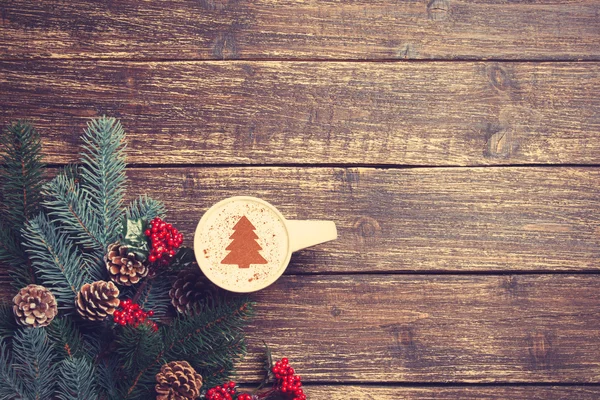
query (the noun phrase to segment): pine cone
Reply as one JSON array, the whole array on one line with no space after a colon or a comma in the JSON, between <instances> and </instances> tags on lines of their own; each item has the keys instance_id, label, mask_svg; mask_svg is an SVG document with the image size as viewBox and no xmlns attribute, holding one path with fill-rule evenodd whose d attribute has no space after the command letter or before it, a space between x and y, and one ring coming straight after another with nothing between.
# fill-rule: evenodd
<instances>
[{"instance_id":1,"label":"pine cone","mask_svg":"<svg viewBox=\"0 0 600 400\"><path fill-rule=\"evenodd\" d=\"M57 302L55 296L46 288L39 285L31 284L20 290L18 294L13 298L14 303L13 310L17 321L20 325L37 328L49 325L57 314Z\"/></svg>"},{"instance_id":2,"label":"pine cone","mask_svg":"<svg viewBox=\"0 0 600 400\"><path fill-rule=\"evenodd\" d=\"M119 290L113 282L97 281L91 284L84 284L77 296L76 301L76 307L79 314L84 318L93 321L97 321L104 320L108 315L112 315L120 303L119 297Z\"/></svg>"},{"instance_id":3,"label":"pine cone","mask_svg":"<svg viewBox=\"0 0 600 400\"><path fill-rule=\"evenodd\" d=\"M215 287L198 271L192 270L190 271L181 271L178 275L169 293L173 305L179 313L191 315L200 312L203 305L214 298L215 294Z\"/></svg>"},{"instance_id":4,"label":"pine cone","mask_svg":"<svg viewBox=\"0 0 600 400\"><path fill-rule=\"evenodd\" d=\"M120 285L130 286L139 282L140 280L148 275L148 267L140 261L136 259L134 254L128 251L127 247L117 242L108 246L108 252L105 257L105 261L111 280Z\"/></svg>"},{"instance_id":5,"label":"pine cone","mask_svg":"<svg viewBox=\"0 0 600 400\"><path fill-rule=\"evenodd\" d=\"M200 390L202 386L202 376L195 371L187 361L175 361L163 365L160 372L156 376L157 383L155 387L157 394L156 400L180 400L195 399L200 396Z\"/></svg>"}]
</instances>

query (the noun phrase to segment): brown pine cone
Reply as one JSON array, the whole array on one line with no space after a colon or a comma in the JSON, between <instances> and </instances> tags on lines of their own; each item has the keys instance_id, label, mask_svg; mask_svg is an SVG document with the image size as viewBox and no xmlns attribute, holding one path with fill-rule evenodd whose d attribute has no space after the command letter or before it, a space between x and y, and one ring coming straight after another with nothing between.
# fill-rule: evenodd
<instances>
[{"instance_id":1,"label":"brown pine cone","mask_svg":"<svg viewBox=\"0 0 600 400\"><path fill-rule=\"evenodd\" d=\"M182 400L195 399L200 396L200 390L202 386L202 376L195 371L187 361L174 361L163 365L160 372L156 376L157 383L155 387L157 394L156 400Z\"/></svg>"},{"instance_id":2,"label":"brown pine cone","mask_svg":"<svg viewBox=\"0 0 600 400\"><path fill-rule=\"evenodd\" d=\"M179 313L191 315L200 312L203 305L212 300L215 295L215 287L198 271L193 270L191 271L181 271L178 275L169 293L173 305Z\"/></svg>"},{"instance_id":3,"label":"brown pine cone","mask_svg":"<svg viewBox=\"0 0 600 400\"><path fill-rule=\"evenodd\" d=\"M120 291L113 282L97 281L90 284L84 284L77 296L76 301L76 307L79 314L84 318L93 321L97 321L104 320L108 315L112 315L121 302L118 298Z\"/></svg>"},{"instance_id":4,"label":"brown pine cone","mask_svg":"<svg viewBox=\"0 0 600 400\"><path fill-rule=\"evenodd\" d=\"M140 280L148 275L148 267L140 261L136 259L134 254L129 252L127 247L117 242L108 246L108 252L105 256L105 261L111 280L120 285L130 286L139 282Z\"/></svg>"},{"instance_id":5,"label":"brown pine cone","mask_svg":"<svg viewBox=\"0 0 600 400\"><path fill-rule=\"evenodd\" d=\"M35 328L49 325L58 312L57 307L57 302L55 296L46 288L39 285L31 284L20 290L13 300L14 304L13 309L17 322L21 325Z\"/></svg>"}]
</instances>

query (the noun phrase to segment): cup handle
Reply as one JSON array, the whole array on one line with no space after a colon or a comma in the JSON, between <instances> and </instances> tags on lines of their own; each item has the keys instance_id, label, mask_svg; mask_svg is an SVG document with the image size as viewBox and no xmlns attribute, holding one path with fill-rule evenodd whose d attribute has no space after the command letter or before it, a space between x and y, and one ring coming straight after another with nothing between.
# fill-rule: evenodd
<instances>
[{"instance_id":1,"label":"cup handle","mask_svg":"<svg viewBox=\"0 0 600 400\"><path fill-rule=\"evenodd\" d=\"M286 220L286 226L289 234L291 250L293 252L325 242L337 239L337 231L334 221L298 220Z\"/></svg>"}]
</instances>

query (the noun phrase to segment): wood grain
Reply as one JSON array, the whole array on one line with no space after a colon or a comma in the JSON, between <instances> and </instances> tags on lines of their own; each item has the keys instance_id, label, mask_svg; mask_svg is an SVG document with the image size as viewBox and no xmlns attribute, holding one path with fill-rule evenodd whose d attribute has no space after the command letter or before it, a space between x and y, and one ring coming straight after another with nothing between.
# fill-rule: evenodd
<instances>
[{"instance_id":1,"label":"wood grain","mask_svg":"<svg viewBox=\"0 0 600 400\"><path fill-rule=\"evenodd\" d=\"M184 233L190 245L197 222L208 207L220 200L233 195L254 195L273 203L288 219L328 219L337 222L339 239L294 254L289 272L293 273L447 271L453 272L492 271L598 271L600 256L600 168L497 168L404 169L276 168L257 167L252 168L193 168L131 169L129 174L137 193L144 192L164 200L170 210L169 217Z\"/></svg>"},{"instance_id":2,"label":"wood grain","mask_svg":"<svg viewBox=\"0 0 600 400\"><path fill-rule=\"evenodd\" d=\"M167 2L158 0L90 1L79 0L34 2L25 0L1 0L0 5L0 58L51 57L101 58L254 59L483 59L597 59L600 55L600 43L598 39L600 5L594 0L525 1L439 0L412 0L399 2L392 0L325 1L213 0L175 0Z\"/></svg>"},{"instance_id":3,"label":"wood grain","mask_svg":"<svg viewBox=\"0 0 600 400\"><path fill-rule=\"evenodd\" d=\"M249 355L238 367L240 382L254 382L261 379L261 361L264 354L263 340L267 341L275 358L287 357L306 382L354 383L358 382L393 383L597 383L600 375L600 348L597 344L600 339L600 275L439 276L417 275L361 275L348 276L284 276L270 287L253 295L257 303L257 316L247 331ZM5 299L11 297L5 285L2 295Z\"/></svg>"},{"instance_id":4,"label":"wood grain","mask_svg":"<svg viewBox=\"0 0 600 400\"><path fill-rule=\"evenodd\" d=\"M306 381L329 382L562 382L580 383L597 382L600 375L600 349L597 345L600 335L600 279L599 275L445 276L390 276L356 275L352 276L288 276L281 279L271 288L257 293L257 319L248 332L251 353L249 360L241 365L240 373L245 380L258 379L256 373L260 368L258 361L263 339L267 340L276 358L286 356Z\"/></svg>"},{"instance_id":5,"label":"wood grain","mask_svg":"<svg viewBox=\"0 0 600 400\"><path fill-rule=\"evenodd\" d=\"M597 272L600 266L600 168L533 167L377 169L253 167L249 168L174 168L130 169L131 187L130 196L146 193L164 201L169 209L168 219L184 233L187 245L191 246L196 225L205 211L219 200L236 195L254 195L271 202L289 219L323 219L336 221L339 236L337 240L297 252L292 257L288 274L394 272L447 272L578 271Z\"/></svg>"},{"instance_id":6,"label":"wood grain","mask_svg":"<svg viewBox=\"0 0 600 400\"><path fill-rule=\"evenodd\" d=\"M430 388L424 387L415 388L407 387L363 386L339 385L341 386L307 386L304 391L313 399L342 400L395 400L399 399L408 400L480 400L503 399L557 400L562 399L595 400L600 397L600 389L595 387L505 387L501 386L489 387L451 387L447 388L439 387Z\"/></svg>"},{"instance_id":7,"label":"wood grain","mask_svg":"<svg viewBox=\"0 0 600 400\"><path fill-rule=\"evenodd\" d=\"M409 63L183 62L172 63L96 62L0 62L0 107L3 121L20 118L32 118L44 135L48 162L63 163L74 160L78 147L78 138L90 118L105 114L121 118L130 135L130 162L140 164L267 164L478 165L547 163L600 164L600 142L596 138L600 132L600 65L587 63Z\"/></svg>"}]
</instances>

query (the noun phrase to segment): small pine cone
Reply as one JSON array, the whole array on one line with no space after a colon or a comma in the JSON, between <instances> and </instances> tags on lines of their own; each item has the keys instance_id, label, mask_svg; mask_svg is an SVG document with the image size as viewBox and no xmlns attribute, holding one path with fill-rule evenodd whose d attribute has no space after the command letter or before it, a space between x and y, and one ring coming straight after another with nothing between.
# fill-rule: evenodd
<instances>
[{"instance_id":1,"label":"small pine cone","mask_svg":"<svg viewBox=\"0 0 600 400\"><path fill-rule=\"evenodd\" d=\"M169 293L173 305L179 313L191 315L200 312L203 305L212 300L216 294L214 286L198 271L193 270L191 271L181 271L178 275Z\"/></svg>"},{"instance_id":2,"label":"small pine cone","mask_svg":"<svg viewBox=\"0 0 600 400\"><path fill-rule=\"evenodd\" d=\"M13 309L17 322L21 325L31 327L43 327L49 325L58 312L57 307L57 302L55 296L46 288L39 285L31 284L20 290L13 300L14 304Z\"/></svg>"},{"instance_id":3,"label":"small pine cone","mask_svg":"<svg viewBox=\"0 0 600 400\"><path fill-rule=\"evenodd\" d=\"M175 361L163 365L160 372L156 376L157 383L155 387L157 394L156 400L182 400L195 399L199 397L203 381L202 376L195 371L187 361Z\"/></svg>"},{"instance_id":4,"label":"small pine cone","mask_svg":"<svg viewBox=\"0 0 600 400\"><path fill-rule=\"evenodd\" d=\"M84 284L77 296L76 301L76 307L78 312L82 317L91 321L100 321L105 319L108 315L112 315L121 302L118 298L120 291L113 282L97 281L90 284Z\"/></svg>"},{"instance_id":5,"label":"small pine cone","mask_svg":"<svg viewBox=\"0 0 600 400\"><path fill-rule=\"evenodd\" d=\"M111 280L120 285L130 286L139 282L140 280L148 275L148 267L143 263L135 258L134 254L129 252L127 247L118 243L114 243L108 246L108 252L105 256L105 261Z\"/></svg>"}]
</instances>

